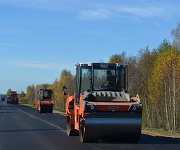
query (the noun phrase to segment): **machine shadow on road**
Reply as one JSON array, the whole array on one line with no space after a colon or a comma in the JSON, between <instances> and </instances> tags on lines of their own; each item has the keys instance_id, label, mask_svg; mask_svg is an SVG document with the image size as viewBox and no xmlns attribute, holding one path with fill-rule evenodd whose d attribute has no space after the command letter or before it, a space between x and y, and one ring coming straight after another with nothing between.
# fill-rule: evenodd
<instances>
[{"instance_id":1,"label":"machine shadow on road","mask_svg":"<svg viewBox=\"0 0 180 150\"><path fill-rule=\"evenodd\" d=\"M139 141L136 143L130 141L122 138L123 139L119 138L113 138L99 139L92 142L95 143L99 143L114 144L139 144L137 145L142 144L158 144L162 145L169 144L180 144L180 138L164 137L158 136L154 136L142 134Z\"/></svg>"}]
</instances>

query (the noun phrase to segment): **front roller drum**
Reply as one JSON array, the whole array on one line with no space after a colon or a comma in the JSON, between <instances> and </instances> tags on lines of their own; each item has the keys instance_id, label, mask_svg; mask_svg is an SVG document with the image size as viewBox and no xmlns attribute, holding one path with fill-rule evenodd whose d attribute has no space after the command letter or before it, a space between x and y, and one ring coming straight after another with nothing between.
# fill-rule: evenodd
<instances>
[{"instance_id":1,"label":"front roller drum","mask_svg":"<svg viewBox=\"0 0 180 150\"><path fill-rule=\"evenodd\" d=\"M114 138L123 140L135 143L137 143L140 137L141 133L141 129L142 119L140 118L86 118L85 120L81 119L80 118L79 127L79 134L80 140L82 143L87 142L89 142L96 139L110 138Z\"/></svg>"},{"instance_id":2,"label":"front roller drum","mask_svg":"<svg viewBox=\"0 0 180 150\"><path fill-rule=\"evenodd\" d=\"M47 105L47 112L49 113L53 113L53 105L49 105L48 107Z\"/></svg>"}]
</instances>

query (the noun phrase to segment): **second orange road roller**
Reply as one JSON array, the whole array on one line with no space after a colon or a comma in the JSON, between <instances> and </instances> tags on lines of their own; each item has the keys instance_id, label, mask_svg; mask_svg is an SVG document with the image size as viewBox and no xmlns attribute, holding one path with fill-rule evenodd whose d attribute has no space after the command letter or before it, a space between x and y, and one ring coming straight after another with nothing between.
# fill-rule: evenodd
<instances>
[{"instance_id":1,"label":"second orange road roller","mask_svg":"<svg viewBox=\"0 0 180 150\"><path fill-rule=\"evenodd\" d=\"M51 89L40 89L38 92L38 98L37 105L37 109L39 113L47 113L45 112L52 113L53 111L54 101L51 99L52 91Z\"/></svg>"}]
</instances>

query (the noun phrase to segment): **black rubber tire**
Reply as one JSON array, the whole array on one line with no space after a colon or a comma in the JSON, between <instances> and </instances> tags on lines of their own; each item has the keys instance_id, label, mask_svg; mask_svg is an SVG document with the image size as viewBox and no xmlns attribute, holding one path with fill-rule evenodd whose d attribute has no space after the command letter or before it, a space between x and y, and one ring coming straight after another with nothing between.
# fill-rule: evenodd
<instances>
[{"instance_id":1,"label":"black rubber tire","mask_svg":"<svg viewBox=\"0 0 180 150\"><path fill-rule=\"evenodd\" d=\"M77 136L78 135L78 131L74 129L74 127L71 123L71 118L72 117L68 116L66 118L66 131L68 136Z\"/></svg>"},{"instance_id":2,"label":"black rubber tire","mask_svg":"<svg viewBox=\"0 0 180 150\"><path fill-rule=\"evenodd\" d=\"M83 118L80 118L79 123L79 138L81 143L86 143L90 142L90 140L87 136L85 129L85 122L81 119Z\"/></svg>"},{"instance_id":3,"label":"black rubber tire","mask_svg":"<svg viewBox=\"0 0 180 150\"><path fill-rule=\"evenodd\" d=\"M38 106L37 108L37 112L39 113Z\"/></svg>"},{"instance_id":4,"label":"black rubber tire","mask_svg":"<svg viewBox=\"0 0 180 150\"><path fill-rule=\"evenodd\" d=\"M43 113L43 107L41 105L40 108L39 113Z\"/></svg>"}]
</instances>

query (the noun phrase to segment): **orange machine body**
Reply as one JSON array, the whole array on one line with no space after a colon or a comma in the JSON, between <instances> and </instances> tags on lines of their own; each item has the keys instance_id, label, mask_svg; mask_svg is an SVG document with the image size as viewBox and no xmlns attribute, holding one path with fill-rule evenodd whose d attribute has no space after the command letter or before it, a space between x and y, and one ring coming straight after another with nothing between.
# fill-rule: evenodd
<instances>
[{"instance_id":1,"label":"orange machine body","mask_svg":"<svg viewBox=\"0 0 180 150\"><path fill-rule=\"evenodd\" d=\"M66 103L66 114L67 116L71 116L72 122L71 122L74 127L74 129L79 130L79 120L80 118L84 121L89 117L92 112L93 115L93 113L95 114L90 117L95 118L106 118L109 114L112 115L108 117L113 118L142 118L142 104L139 103L139 101L125 102L87 102L90 104L86 107L85 105L86 101L82 99L86 96L82 95L80 96L79 105L74 104L74 95L72 95L68 97ZM135 114L133 111L133 105L135 108L137 113ZM101 113L99 112L103 112L104 114L96 116L96 114ZM96 110L92 111L91 112L92 107L96 107L94 109ZM116 114L120 113L119 114L119 115Z\"/></svg>"},{"instance_id":2,"label":"orange machine body","mask_svg":"<svg viewBox=\"0 0 180 150\"><path fill-rule=\"evenodd\" d=\"M52 113L53 111L54 102L51 98L52 91L49 89L40 89L38 92L38 96L39 98L36 104L37 105L37 109L39 113L45 112Z\"/></svg>"},{"instance_id":3,"label":"orange machine body","mask_svg":"<svg viewBox=\"0 0 180 150\"><path fill-rule=\"evenodd\" d=\"M77 135L79 134L80 140L82 142L86 142L97 139L101 138L105 138L113 137L131 140L131 141L136 142L139 140L141 134L142 116L142 104L140 101L139 96L131 97L127 90L127 66L122 64L112 64L108 63L104 64L100 63L92 63L88 64L80 64L76 65L76 87L74 95L68 95L66 102L66 115L67 119L66 126L68 136ZM63 90L64 95L68 94L67 93L66 88L64 85ZM111 81L106 81L106 80L111 78ZM106 78L110 74L111 77ZM109 72L112 72L111 75Z\"/></svg>"}]
</instances>

